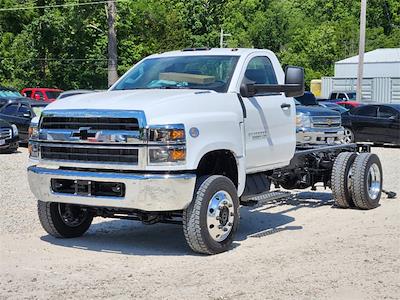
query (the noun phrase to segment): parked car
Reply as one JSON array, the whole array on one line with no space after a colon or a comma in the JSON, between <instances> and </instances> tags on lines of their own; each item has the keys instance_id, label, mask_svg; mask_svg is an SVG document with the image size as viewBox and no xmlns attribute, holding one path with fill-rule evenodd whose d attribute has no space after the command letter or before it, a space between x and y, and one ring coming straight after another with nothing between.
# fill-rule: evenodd
<instances>
[{"instance_id":1,"label":"parked car","mask_svg":"<svg viewBox=\"0 0 400 300\"><path fill-rule=\"evenodd\" d=\"M30 98L36 100L41 100L47 102L52 102L56 100L59 95L64 91L60 89L48 88L23 88L25 89L21 90L21 94L28 98Z\"/></svg>"},{"instance_id":2,"label":"parked car","mask_svg":"<svg viewBox=\"0 0 400 300\"><path fill-rule=\"evenodd\" d=\"M296 106L296 136L297 146L302 146L326 144L337 144L341 143L344 137L344 129L341 125L341 116L339 112L318 106L310 106L302 105L299 101L295 100Z\"/></svg>"},{"instance_id":3,"label":"parked car","mask_svg":"<svg viewBox=\"0 0 400 300\"><path fill-rule=\"evenodd\" d=\"M62 99L65 98L76 95L83 94L92 93L97 91L93 90L89 90L79 89L77 90L70 90L62 92L57 98L56 100Z\"/></svg>"},{"instance_id":4,"label":"parked car","mask_svg":"<svg viewBox=\"0 0 400 300\"><path fill-rule=\"evenodd\" d=\"M329 99L332 100L348 101L352 101L356 100L356 92L354 91L333 91L330 95Z\"/></svg>"},{"instance_id":5,"label":"parked car","mask_svg":"<svg viewBox=\"0 0 400 300\"><path fill-rule=\"evenodd\" d=\"M27 143L28 139L28 131L31 119L40 114L43 109L48 103L41 101L35 101L24 99L15 99L1 100L0 98L0 118L8 122L17 126L19 133L19 140L23 143Z\"/></svg>"},{"instance_id":6,"label":"parked car","mask_svg":"<svg viewBox=\"0 0 400 300\"><path fill-rule=\"evenodd\" d=\"M344 106L339 105L339 104L327 101L320 101L318 102L319 106L321 106L325 108L331 109L338 112L342 114L343 113L347 112L350 109L348 109Z\"/></svg>"},{"instance_id":7,"label":"parked car","mask_svg":"<svg viewBox=\"0 0 400 300\"><path fill-rule=\"evenodd\" d=\"M11 152L9 153L15 152L18 148L18 144L19 138L17 126L9 123L4 120L0 119L0 153Z\"/></svg>"},{"instance_id":8,"label":"parked car","mask_svg":"<svg viewBox=\"0 0 400 300\"><path fill-rule=\"evenodd\" d=\"M363 105L362 103L355 101L339 101L335 103L337 104L344 107L345 108L349 110L359 106Z\"/></svg>"},{"instance_id":9,"label":"parked car","mask_svg":"<svg viewBox=\"0 0 400 300\"><path fill-rule=\"evenodd\" d=\"M22 96L19 91L13 88L2 86L0 86L0 100L17 99L22 99L26 100L27 98Z\"/></svg>"},{"instance_id":10,"label":"parked car","mask_svg":"<svg viewBox=\"0 0 400 300\"><path fill-rule=\"evenodd\" d=\"M345 139L349 142L372 142L376 144L382 144L386 143L400 145L400 104L383 104L381 105L376 104L372 105L365 105L357 107L342 115L342 121L345 128Z\"/></svg>"}]
</instances>

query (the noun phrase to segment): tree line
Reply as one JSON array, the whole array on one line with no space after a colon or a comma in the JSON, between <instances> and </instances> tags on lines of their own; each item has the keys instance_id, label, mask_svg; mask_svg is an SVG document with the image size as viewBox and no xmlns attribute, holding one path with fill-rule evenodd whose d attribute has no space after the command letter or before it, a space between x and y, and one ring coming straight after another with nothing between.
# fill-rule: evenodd
<instances>
[{"instance_id":1,"label":"tree line","mask_svg":"<svg viewBox=\"0 0 400 300\"><path fill-rule=\"evenodd\" d=\"M225 38L226 47L243 47L266 48L275 52L284 66L288 64L303 66L306 71L306 80L333 75L333 62L357 54L358 43L360 0L144 0L120 0L117 5L118 72L120 76L140 59L150 54L189 47L219 47L220 29L231 35ZM102 89L107 88L107 11L104 4L5 11L0 11L0 84L20 88L28 86L43 86L67 89L83 88ZM378 48L400 47L400 0L368 0L366 42L366 51ZM40 6L85 2L89 0L0 0L0 8Z\"/></svg>"}]
</instances>

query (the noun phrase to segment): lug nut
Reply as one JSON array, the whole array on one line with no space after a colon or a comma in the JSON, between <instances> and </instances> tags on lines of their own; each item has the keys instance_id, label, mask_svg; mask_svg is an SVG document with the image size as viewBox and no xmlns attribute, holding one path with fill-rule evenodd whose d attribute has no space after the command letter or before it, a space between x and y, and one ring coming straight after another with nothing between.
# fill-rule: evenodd
<instances>
[{"instance_id":1,"label":"lug nut","mask_svg":"<svg viewBox=\"0 0 400 300\"><path fill-rule=\"evenodd\" d=\"M230 202L228 205L228 207L232 207L233 206Z\"/></svg>"},{"instance_id":2,"label":"lug nut","mask_svg":"<svg viewBox=\"0 0 400 300\"><path fill-rule=\"evenodd\" d=\"M225 205L229 204L228 203L225 199L222 203Z\"/></svg>"},{"instance_id":3,"label":"lug nut","mask_svg":"<svg viewBox=\"0 0 400 300\"><path fill-rule=\"evenodd\" d=\"M223 206L219 206L218 209L221 210L223 209Z\"/></svg>"},{"instance_id":4,"label":"lug nut","mask_svg":"<svg viewBox=\"0 0 400 300\"><path fill-rule=\"evenodd\" d=\"M220 221L218 220L221 220L221 218L222 217L218 216L217 215L216 220Z\"/></svg>"},{"instance_id":5,"label":"lug nut","mask_svg":"<svg viewBox=\"0 0 400 300\"><path fill-rule=\"evenodd\" d=\"M224 227L221 225L219 225L218 228L221 229Z\"/></svg>"},{"instance_id":6,"label":"lug nut","mask_svg":"<svg viewBox=\"0 0 400 300\"><path fill-rule=\"evenodd\" d=\"M230 226L233 226L233 223L230 222L226 225Z\"/></svg>"},{"instance_id":7,"label":"lug nut","mask_svg":"<svg viewBox=\"0 0 400 300\"><path fill-rule=\"evenodd\" d=\"M232 212L231 211L230 216L234 216L234 213Z\"/></svg>"},{"instance_id":8,"label":"lug nut","mask_svg":"<svg viewBox=\"0 0 400 300\"><path fill-rule=\"evenodd\" d=\"M225 232L229 231L228 230L228 228L224 227L223 230Z\"/></svg>"}]
</instances>

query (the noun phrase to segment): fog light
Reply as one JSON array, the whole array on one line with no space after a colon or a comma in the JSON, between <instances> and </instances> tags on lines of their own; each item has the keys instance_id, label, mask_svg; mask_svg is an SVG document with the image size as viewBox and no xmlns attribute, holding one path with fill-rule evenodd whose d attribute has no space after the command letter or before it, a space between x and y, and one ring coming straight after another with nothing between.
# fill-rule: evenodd
<instances>
[{"instance_id":1,"label":"fog light","mask_svg":"<svg viewBox=\"0 0 400 300\"><path fill-rule=\"evenodd\" d=\"M149 162L150 164L171 163L175 163L185 161L186 154L186 150L185 148L181 146L177 147L169 147L165 146L165 147L150 148L149 151Z\"/></svg>"}]
</instances>

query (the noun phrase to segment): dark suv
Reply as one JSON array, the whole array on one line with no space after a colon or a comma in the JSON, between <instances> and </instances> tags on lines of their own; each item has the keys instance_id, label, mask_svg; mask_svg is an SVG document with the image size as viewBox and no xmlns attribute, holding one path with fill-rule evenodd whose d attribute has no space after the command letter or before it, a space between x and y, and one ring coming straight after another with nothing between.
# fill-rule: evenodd
<instances>
[{"instance_id":1,"label":"dark suv","mask_svg":"<svg viewBox=\"0 0 400 300\"><path fill-rule=\"evenodd\" d=\"M43 109L48 103L41 101L32 101L25 98L20 99L0 99L0 118L6 121L11 124L15 124L17 127L19 132L20 142L24 143L28 143L28 131L31 119L39 115Z\"/></svg>"}]
</instances>

